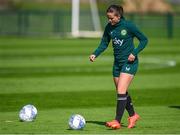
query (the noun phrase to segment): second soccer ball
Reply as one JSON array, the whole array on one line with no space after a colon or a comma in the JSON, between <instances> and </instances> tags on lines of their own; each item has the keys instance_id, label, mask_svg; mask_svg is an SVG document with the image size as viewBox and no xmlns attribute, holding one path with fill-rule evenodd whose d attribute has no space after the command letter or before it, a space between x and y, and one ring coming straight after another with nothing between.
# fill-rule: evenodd
<instances>
[{"instance_id":1,"label":"second soccer ball","mask_svg":"<svg viewBox=\"0 0 180 135\"><path fill-rule=\"evenodd\" d=\"M69 120L69 126L70 128L75 130L82 129L84 128L86 123L84 117L78 114L75 114L71 116Z\"/></svg>"},{"instance_id":2,"label":"second soccer ball","mask_svg":"<svg viewBox=\"0 0 180 135\"><path fill-rule=\"evenodd\" d=\"M29 122L35 120L35 119L37 115L37 110L35 106L29 104L27 105L26 105L20 110L19 115L20 121Z\"/></svg>"}]
</instances>

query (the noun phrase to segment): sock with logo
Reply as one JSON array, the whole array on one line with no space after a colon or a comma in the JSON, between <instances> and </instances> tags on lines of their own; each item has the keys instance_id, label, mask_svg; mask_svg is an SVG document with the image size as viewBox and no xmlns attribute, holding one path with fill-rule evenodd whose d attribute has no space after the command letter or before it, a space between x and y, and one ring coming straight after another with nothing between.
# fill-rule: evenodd
<instances>
[{"instance_id":1,"label":"sock with logo","mask_svg":"<svg viewBox=\"0 0 180 135\"><path fill-rule=\"evenodd\" d=\"M127 100L127 95L125 94L117 94L117 104L116 111L116 115L115 119L119 122L121 122L122 117L126 106Z\"/></svg>"},{"instance_id":2,"label":"sock with logo","mask_svg":"<svg viewBox=\"0 0 180 135\"><path fill-rule=\"evenodd\" d=\"M129 92L126 92L127 98L126 110L127 110L130 117L134 115L135 113L134 108L132 102L132 100L129 94L127 93Z\"/></svg>"}]
</instances>

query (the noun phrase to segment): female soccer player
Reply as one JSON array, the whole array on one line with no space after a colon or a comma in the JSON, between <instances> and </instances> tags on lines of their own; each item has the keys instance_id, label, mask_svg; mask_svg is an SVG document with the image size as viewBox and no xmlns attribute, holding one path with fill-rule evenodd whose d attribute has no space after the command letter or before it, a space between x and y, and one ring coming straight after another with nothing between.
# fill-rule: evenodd
<instances>
[{"instance_id":1,"label":"female soccer player","mask_svg":"<svg viewBox=\"0 0 180 135\"><path fill-rule=\"evenodd\" d=\"M125 109L128 111L129 115L128 121L129 123L128 128L132 128L135 126L136 122L140 117L137 113L135 113L132 103L130 95L128 93L128 88L133 79L133 78L137 71L138 65L138 53L144 49L147 44L148 41L145 35L141 32L138 29L134 24L130 22L125 20L123 16L123 9L121 6L115 5L111 5L107 10L106 14L109 22L106 26L105 29L100 45L98 47L89 57L90 61L94 62L97 57L107 48L110 41L112 39L112 43L114 52L114 54L113 77L117 92L117 101L116 114L115 119L109 122L106 122L106 126L107 126L114 129L119 129L121 126L121 120ZM139 44L137 48L135 48L133 41L134 37L135 37L139 40Z\"/></svg>"}]
</instances>

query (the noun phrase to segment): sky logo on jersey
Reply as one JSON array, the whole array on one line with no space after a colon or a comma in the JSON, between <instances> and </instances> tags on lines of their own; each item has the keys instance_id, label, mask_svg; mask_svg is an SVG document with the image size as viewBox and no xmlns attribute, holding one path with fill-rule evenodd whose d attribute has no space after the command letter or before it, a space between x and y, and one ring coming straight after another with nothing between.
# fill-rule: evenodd
<instances>
[{"instance_id":1,"label":"sky logo on jersey","mask_svg":"<svg viewBox=\"0 0 180 135\"><path fill-rule=\"evenodd\" d=\"M120 30L122 31L120 32L122 36L125 36L127 34L127 30L123 29L124 30Z\"/></svg>"},{"instance_id":2,"label":"sky logo on jersey","mask_svg":"<svg viewBox=\"0 0 180 135\"><path fill-rule=\"evenodd\" d=\"M117 45L122 46L124 40L122 39L123 40L117 39L116 37L112 40L114 45Z\"/></svg>"}]
</instances>

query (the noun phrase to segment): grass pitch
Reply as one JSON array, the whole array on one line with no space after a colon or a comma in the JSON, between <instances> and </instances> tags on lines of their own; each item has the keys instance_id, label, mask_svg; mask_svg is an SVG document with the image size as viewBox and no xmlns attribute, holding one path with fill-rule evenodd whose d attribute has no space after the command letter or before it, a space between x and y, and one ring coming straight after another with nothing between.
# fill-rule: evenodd
<instances>
[{"instance_id":1,"label":"grass pitch","mask_svg":"<svg viewBox=\"0 0 180 135\"><path fill-rule=\"evenodd\" d=\"M136 111L141 115L141 119L134 129L127 129L127 112L123 118L123 125L122 129L116 130L112 130L104 126L104 122L114 118L116 99L116 95L111 73L113 60L111 45L94 63L90 63L88 59L89 55L98 45L100 39L41 39L1 38L0 41L0 134L7 134L14 133L51 134L55 133L62 134L122 134L120 133L136 134L141 133L146 134L180 134L180 83L180 48L178 39L169 40L165 39L150 39L149 45L140 55L140 63L139 70L129 90L133 99ZM19 122L18 115L20 108L27 104L32 104L36 106L38 110L38 114L37 119L33 122ZM67 123L70 116L75 113L80 114L84 116L87 122L86 127L82 130L70 130Z\"/></svg>"}]
</instances>

